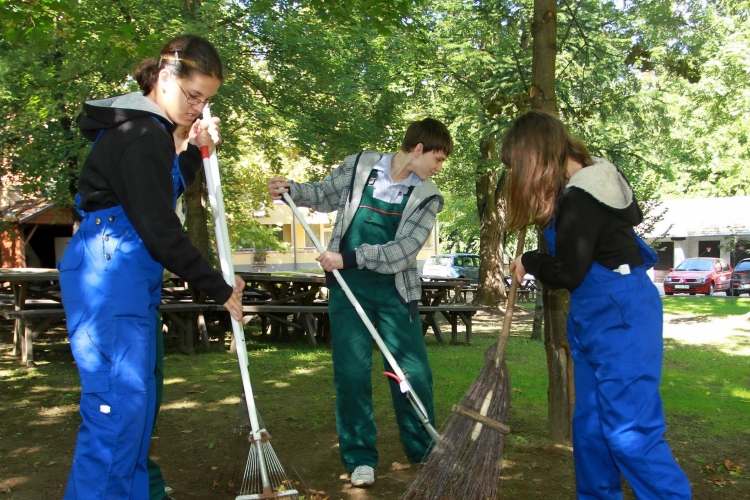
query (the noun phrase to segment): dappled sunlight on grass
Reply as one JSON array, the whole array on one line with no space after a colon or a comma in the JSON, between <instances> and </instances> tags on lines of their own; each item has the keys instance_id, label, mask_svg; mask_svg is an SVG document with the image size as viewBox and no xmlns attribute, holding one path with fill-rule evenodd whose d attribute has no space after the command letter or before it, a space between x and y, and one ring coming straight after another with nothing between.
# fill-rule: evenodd
<instances>
[{"instance_id":1,"label":"dappled sunlight on grass","mask_svg":"<svg viewBox=\"0 0 750 500\"><path fill-rule=\"evenodd\" d=\"M750 403L750 389L738 388L733 388L731 391L731 395L740 399L744 401L742 402Z\"/></svg>"},{"instance_id":2,"label":"dappled sunlight on grass","mask_svg":"<svg viewBox=\"0 0 750 500\"><path fill-rule=\"evenodd\" d=\"M170 385L177 384L186 383L189 381L185 378L179 377L173 377L169 378L165 378L164 381L164 385Z\"/></svg>"},{"instance_id":3,"label":"dappled sunlight on grass","mask_svg":"<svg viewBox=\"0 0 750 500\"><path fill-rule=\"evenodd\" d=\"M221 405L239 405L241 401L240 397L238 396L229 396L215 402L216 404Z\"/></svg>"},{"instance_id":4,"label":"dappled sunlight on grass","mask_svg":"<svg viewBox=\"0 0 750 500\"><path fill-rule=\"evenodd\" d=\"M162 403L161 408L162 411L169 410L173 410L196 409L205 406L205 404L194 401L181 400L170 403Z\"/></svg>"},{"instance_id":5,"label":"dappled sunlight on grass","mask_svg":"<svg viewBox=\"0 0 750 500\"><path fill-rule=\"evenodd\" d=\"M289 387L292 385L290 383L273 380L266 380L262 382L263 384L270 385L276 388L284 388Z\"/></svg>"}]
</instances>

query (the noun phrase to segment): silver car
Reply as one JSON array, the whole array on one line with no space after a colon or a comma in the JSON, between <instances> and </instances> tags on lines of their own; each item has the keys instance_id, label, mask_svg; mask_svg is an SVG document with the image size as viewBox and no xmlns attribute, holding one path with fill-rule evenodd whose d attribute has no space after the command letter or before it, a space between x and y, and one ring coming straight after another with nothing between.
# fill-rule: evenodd
<instances>
[{"instance_id":1,"label":"silver car","mask_svg":"<svg viewBox=\"0 0 750 500\"><path fill-rule=\"evenodd\" d=\"M468 278L475 282L478 280L480 259L479 255L473 254L458 253L456 254L440 254L429 257L422 268L422 276L428 279L432 276L438 278Z\"/></svg>"}]
</instances>

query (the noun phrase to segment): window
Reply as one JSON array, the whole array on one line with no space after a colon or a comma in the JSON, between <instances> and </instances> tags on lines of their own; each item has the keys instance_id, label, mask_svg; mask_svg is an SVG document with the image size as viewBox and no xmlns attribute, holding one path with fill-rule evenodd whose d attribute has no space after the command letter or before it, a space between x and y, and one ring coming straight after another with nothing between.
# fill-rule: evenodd
<instances>
[{"instance_id":1,"label":"window","mask_svg":"<svg viewBox=\"0 0 750 500\"><path fill-rule=\"evenodd\" d=\"M313 241L310 237L306 230L305 233L305 248L315 248L315 245ZM319 229L320 225L311 225L310 227L315 234L315 236L319 238Z\"/></svg>"},{"instance_id":2,"label":"window","mask_svg":"<svg viewBox=\"0 0 750 500\"><path fill-rule=\"evenodd\" d=\"M280 242L284 242L284 230L283 226L272 224L266 224L266 226Z\"/></svg>"}]
</instances>

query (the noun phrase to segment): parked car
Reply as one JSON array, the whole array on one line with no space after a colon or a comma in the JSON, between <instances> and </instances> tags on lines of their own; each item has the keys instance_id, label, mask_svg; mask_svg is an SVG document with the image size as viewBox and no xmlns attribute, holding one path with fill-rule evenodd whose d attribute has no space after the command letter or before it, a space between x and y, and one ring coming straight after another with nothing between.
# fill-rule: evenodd
<instances>
[{"instance_id":1,"label":"parked car","mask_svg":"<svg viewBox=\"0 0 750 500\"><path fill-rule=\"evenodd\" d=\"M429 257L425 262L422 269L422 275L428 279L431 276L445 278L469 278L477 282L479 275L479 266L480 262L479 255L462 253L455 254L440 254Z\"/></svg>"},{"instance_id":2,"label":"parked car","mask_svg":"<svg viewBox=\"0 0 750 500\"><path fill-rule=\"evenodd\" d=\"M731 294L734 296L738 296L743 293L748 293L750 296L750 259L743 259L736 264L731 276Z\"/></svg>"},{"instance_id":3,"label":"parked car","mask_svg":"<svg viewBox=\"0 0 750 500\"><path fill-rule=\"evenodd\" d=\"M730 287L732 271L732 267L723 259L708 257L686 259L673 269L666 276L663 283L665 295L671 295L675 293L703 294L710 295L715 292L725 291L727 295L731 295Z\"/></svg>"}]
</instances>

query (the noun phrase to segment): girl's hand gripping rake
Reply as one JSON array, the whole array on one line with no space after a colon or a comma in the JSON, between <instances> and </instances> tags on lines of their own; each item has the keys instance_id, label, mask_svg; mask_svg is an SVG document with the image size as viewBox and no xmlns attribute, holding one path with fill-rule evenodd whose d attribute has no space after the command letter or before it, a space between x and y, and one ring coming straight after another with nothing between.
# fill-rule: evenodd
<instances>
[{"instance_id":1,"label":"girl's hand gripping rake","mask_svg":"<svg viewBox=\"0 0 750 500\"><path fill-rule=\"evenodd\" d=\"M244 469L241 484L235 485L238 493L236 500L247 500L281 498L297 500L299 496L291 481L286 477L283 469L269 441L269 434L263 426L258 415L249 376L247 351L242 323L232 318L232 326L237 352L244 394L244 400L250 425L248 436L250 447L247 464ZM213 216L219 257L223 276L227 283L234 286L234 273L231 250L226 222L217 156L215 152L209 154L209 147L201 147L201 151L208 189L208 194ZM211 119L209 106L205 105L202 118ZM240 413L245 413L242 407Z\"/></svg>"},{"instance_id":2,"label":"girl's hand gripping rake","mask_svg":"<svg viewBox=\"0 0 750 500\"><path fill-rule=\"evenodd\" d=\"M342 277L338 270L334 269L332 272L336 279L367 328L384 356L390 365L393 373L383 372L387 376L393 378L399 385L400 390L407 398L415 410L423 426L435 442L440 441L440 436L430 422L425 408L413 389L405 375L391 354L372 323ZM317 249L321 254L326 251L287 192L283 194L284 201L291 207L294 214L307 233Z\"/></svg>"}]
</instances>

